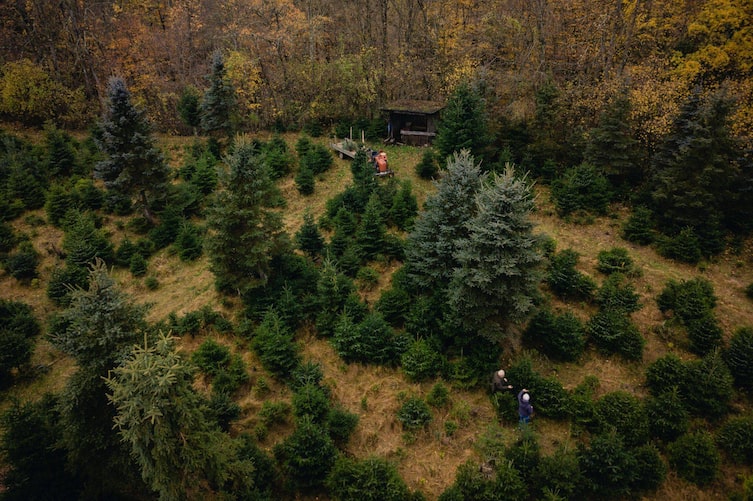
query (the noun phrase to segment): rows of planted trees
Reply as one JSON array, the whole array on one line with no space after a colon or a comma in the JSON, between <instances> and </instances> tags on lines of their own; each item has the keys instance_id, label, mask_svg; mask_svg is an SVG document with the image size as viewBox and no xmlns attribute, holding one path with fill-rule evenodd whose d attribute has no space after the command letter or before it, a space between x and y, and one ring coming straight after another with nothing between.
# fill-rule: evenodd
<instances>
[{"instance_id":1,"label":"rows of planted trees","mask_svg":"<svg viewBox=\"0 0 753 501\"><path fill-rule=\"evenodd\" d=\"M408 488L394 464L380 457L354 458L347 445L360 417L336 402L317 361L305 358L299 338L305 328L328 341L343 362L398 368L409 381L435 381L430 394L406 398L396 417L409 438L426 427L450 397L448 387L485 390L489 373L499 365L502 341L515 336L550 360L576 362L588 351L608 356L617 364L641 364L649 331L639 329L632 316L649 299L668 317L664 327L677 341L676 351L640 368L647 397L624 391L600 393L598 379L588 377L572 389L534 367L530 357L508 355L511 384L532 390L539 418L570 424L577 446L546 454L539 449L540 432L535 427L511 444L488 436L480 445L487 464L480 470L475 460L462 465L440 499L633 497L659 489L668 471L702 488L713 486L723 468L739 467L747 483L733 488L750 496L753 428L749 397L753 355L753 332L748 325L725 333L715 315L717 299L712 284L700 277L668 282L653 296L638 296L633 282L641 272L626 249L618 246L598 254L598 280L578 270L579 254L534 231L534 179L549 184L557 214L584 222L619 202L631 204L631 216L622 229L626 241L653 245L667 257L694 263L745 247L753 209L746 197L753 183L751 161L729 121L733 109L722 94L698 88L651 150L637 148L628 123L625 101L618 94L596 125L581 137L584 148L567 152L568 140L560 137L492 134L481 82L459 84L450 97L435 144L415 170L437 181L420 210L409 179L377 180L364 152L357 154L343 189L328 200L322 214L307 213L294 236L286 232L281 218L287 206L277 181L291 177L301 196L316 195L319 176L332 168L333 156L305 134L291 147L278 135L265 141L237 134L231 118L237 106L221 53L215 54L208 88L199 100L184 102L183 118L205 132L174 169L167 164L142 110L121 77L109 80L106 110L86 140L76 141L49 122L38 144L5 132L2 136L2 261L6 275L45 294L55 311L42 324L27 305L7 297L2 304L3 379L10 385L35 375L29 363L39 333L76 364L62 391L39 400L12 402L4 416L3 448L8 466L4 496L26 500L63 492L67 498L118 497L178 499L220 495L242 499L293 497L311 493L342 499L421 499L425 494ZM153 323L108 273L108 267L127 268L148 287L160 288L159 275L150 269L150 257L168 247L187 262L206 254L218 292L241 299L242 312L230 319L209 308ZM242 412L236 400L248 387L249 370L237 353L207 339L192 354L181 353L170 334L194 334L203 328L221 332L255 353L267 374L290 389L290 405L271 402L260 409L253 430L229 431ZM364 302L356 283L376 282L371 262L400 264L374 305ZM20 218L29 224L55 226L62 234L60 245L37 250L32 237L15 231ZM542 124L554 119L556 88L543 87L535 116ZM502 422L516 421L512 395L493 395L490 401ZM281 421L293 428L267 452L257 444ZM42 281L38 264L41 251L56 253L59 265ZM117 216L128 237L114 244L104 220ZM210 385L205 393L192 385L199 372ZM501 139L509 142L503 154L490 153ZM445 422L444 433L452 436L459 423Z\"/></svg>"}]
</instances>

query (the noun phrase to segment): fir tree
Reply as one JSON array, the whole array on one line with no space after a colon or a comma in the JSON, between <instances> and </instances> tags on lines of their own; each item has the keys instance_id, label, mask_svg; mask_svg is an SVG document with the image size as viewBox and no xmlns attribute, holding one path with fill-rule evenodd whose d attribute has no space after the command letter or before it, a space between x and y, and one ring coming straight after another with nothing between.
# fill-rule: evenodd
<instances>
[{"instance_id":1,"label":"fir tree","mask_svg":"<svg viewBox=\"0 0 753 501\"><path fill-rule=\"evenodd\" d=\"M532 308L538 296L538 285L541 278L540 267L542 260L538 238L533 235L533 225L530 216L534 208L532 192L525 179L516 179L513 168L509 168L501 175L495 174L489 185L482 188L476 199L477 208L475 216L467 222L468 237L459 242L456 254L459 266L455 272L448 300L462 320L470 326L489 339L498 339L505 334L510 324L524 320Z\"/></svg>"},{"instance_id":2,"label":"fir tree","mask_svg":"<svg viewBox=\"0 0 753 501\"><path fill-rule=\"evenodd\" d=\"M269 309L265 314L261 323L256 330L253 345L254 349L258 355L265 369L277 377L284 378L301 364L300 347L295 341L293 333L285 322L284 323L275 309Z\"/></svg>"},{"instance_id":3,"label":"fir tree","mask_svg":"<svg viewBox=\"0 0 753 501\"><path fill-rule=\"evenodd\" d=\"M45 162L47 171L51 177L68 177L73 173L76 167L76 152L74 147L72 138L67 134L56 127L51 122L45 123Z\"/></svg>"},{"instance_id":4,"label":"fir tree","mask_svg":"<svg viewBox=\"0 0 753 501\"><path fill-rule=\"evenodd\" d=\"M210 86L205 92L200 107L200 121L201 129L215 139L225 138L229 140L233 137L235 127L233 121L233 115L235 111L236 103L235 91L227 76L224 58L221 52L217 50L212 54L211 74L207 76Z\"/></svg>"},{"instance_id":5,"label":"fir tree","mask_svg":"<svg viewBox=\"0 0 753 501\"><path fill-rule=\"evenodd\" d=\"M131 257L129 264L129 270L134 277L140 277L145 275L147 271L148 267L148 263L145 257L141 253L135 252Z\"/></svg>"},{"instance_id":6,"label":"fir tree","mask_svg":"<svg viewBox=\"0 0 753 501\"><path fill-rule=\"evenodd\" d=\"M111 262L114 254L112 245L102 229L96 227L93 215L90 213L68 212L65 223L65 232L63 240L63 250L67 253L66 262L69 266L88 267L97 259L101 259L107 262Z\"/></svg>"},{"instance_id":7,"label":"fir tree","mask_svg":"<svg viewBox=\"0 0 753 501\"><path fill-rule=\"evenodd\" d=\"M450 282L454 269L459 266L456 255L459 242L468 237L469 231L465 223L473 217L476 209L474 200L484 178L478 165L467 149L447 160L447 171L437 184L437 191L426 199L423 210L415 222L406 244L406 267L409 279L413 286L426 291L444 291Z\"/></svg>"},{"instance_id":8,"label":"fir tree","mask_svg":"<svg viewBox=\"0 0 753 501\"><path fill-rule=\"evenodd\" d=\"M194 87L190 85L184 88L177 106L181 120L188 126L192 128L195 134L197 129L201 124L200 102L201 98L199 91Z\"/></svg>"},{"instance_id":9,"label":"fir tree","mask_svg":"<svg viewBox=\"0 0 753 501\"><path fill-rule=\"evenodd\" d=\"M316 328L320 336L328 337L333 334L339 316L342 311L348 297L355 289L352 280L339 272L334 262L330 259L325 259L322 268L317 285L317 306L318 312L316 318Z\"/></svg>"},{"instance_id":10,"label":"fir tree","mask_svg":"<svg viewBox=\"0 0 753 501\"><path fill-rule=\"evenodd\" d=\"M727 122L732 112L731 102L721 95L715 95L707 104L702 101L699 91L695 91L683 106L669 133L652 160L652 208L662 231L669 235L676 235L686 227L692 228L700 240L702 252L707 255L720 252L723 248L722 231L728 229L737 231L750 226L749 221L753 211L746 190L750 189L753 176L744 170L747 166L740 144L732 136Z\"/></svg>"},{"instance_id":11,"label":"fir tree","mask_svg":"<svg viewBox=\"0 0 753 501\"><path fill-rule=\"evenodd\" d=\"M337 454L337 450L325 426L317 424L307 415L298 421L295 431L283 441L275 446L274 454L291 487L306 491L323 484L327 475L334 465Z\"/></svg>"},{"instance_id":12,"label":"fir tree","mask_svg":"<svg viewBox=\"0 0 753 501\"><path fill-rule=\"evenodd\" d=\"M310 195L314 193L315 187L315 181L314 174L310 167L305 164L301 164L296 175L295 180L296 187L300 194L305 195Z\"/></svg>"},{"instance_id":13,"label":"fir tree","mask_svg":"<svg viewBox=\"0 0 753 501\"><path fill-rule=\"evenodd\" d=\"M418 176L423 179L434 179L439 171L436 155L432 149L426 149L423 154L420 162L415 166L415 171Z\"/></svg>"},{"instance_id":14,"label":"fir tree","mask_svg":"<svg viewBox=\"0 0 753 501\"><path fill-rule=\"evenodd\" d=\"M742 327L737 329L733 335L728 348L724 354L724 358L737 386L749 390L753 389L753 327Z\"/></svg>"},{"instance_id":15,"label":"fir tree","mask_svg":"<svg viewBox=\"0 0 753 501\"><path fill-rule=\"evenodd\" d=\"M122 439L128 444L140 468L143 479L165 500L185 499L190 491L194 496L200 492L208 496L211 492L207 485L218 486L220 491L226 483L232 485L236 494L249 491L253 466L250 461L239 459L239 447L228 435L217 429L202 411L202 399L193 388L193 373L178 353L174 338L161 335L153 345L137 346L121 366L115 368L106 381L116 412L114 422Z\"/></svg>"},{"instance_id":16,"label":"fir tree","mask_svg":"<svg viewBox=\"0 0 753 501\"><path fill-rule=\"evenodd\" d=\"M202 246L202 238L199 230L195 225L188 221L184 221L176 238L175 245L177 248L180 259L184 261L193 261L200 257L203 251Z\"/></svg>"},{"instance_id":17,"label":"fir tree","mask_svg":"<svg viewBox=\"0 0 753 501\"><path fill-rule=\"evenodd\" d=\"M563 125L564 108L561 101L561 93L552 80L548 79L537 88L535 94L535 114L530 128L531 136L525 155L530 157L533 167L532 171L538 176L550 179L556 175L556 167L565 155L564 151L567 140Z\"/></svg>"},{"instance_id":18,"label":"fir tree","mask_svg":"<svg viewBox=\"0 0 753 501\"><path fill-rule=\"evenodd\" d=\"M391 222L400 230L406 231L411 228L414 220L418 213L418 204L416 199L412 192L412 186L409 179L401 183L399 191L393 197L389 213Z\"/></svg>"},{"instance_id":19,"label":"fir tree","mask_svg":"<svg viewBox=\"0 0 753 501\"><path fill-rule=\"evenodd\" d=\"M608 180L602 175L600 171L590 164L582 163L582 164L569 168L558 178L552 184L551 193L560 216L566 216L577 211L594 212L598 214L605 214L611 199L611 192Z\"/></svg>"},{"instance_id":20,"label":"fir tree","mask_svg":"<svg viewBox=\"0 0 753 501\"><path fill-rule=\"evenodd\" d=\"M0 381L7 377L13 368L20 368L29 363L34 350L34 338L40 333L40 326L33 314L31 307L24 303L2 299L0 299Z\"/></svg>"},{"instance_id":21,"label":"fir tree","mask_svg":"<svg viewBox=\"0 0 753 501\"><path fill-rule=\"evenodd\" d=\"M207 243L210 259L210 266L220 290L234 290L242 292L249 288L265 284L270 276L272 259L288 249L288 238L284 231L280 213L271 209L279 195L270 175L269 169L250 143L240 143L235 146L233 154L228 158L229 172L223 181L213 206L209 211Z\"/></svg>"},{"instance_id":22,"label":"fir tree","mask_svg":"<svg viewBox=\"0 0 753 501\"><path fill-rule=\"evenodd\" d=\"M487 123L488 119L485 104L480 92L468 83L461 83L451 94L443 111L434 144L440 159L445 159L454 153L467 149L475 158L482 158L485 150L491 142Z\"/></svg>"},{"instance_id":23,"label":"fir tree","mask_svg":"<svg viewBox=\"0 0 753 501\"><path fill-rule=\"evenodd\" d=\"M628 92L624 89L608 106L601 116L597 127L590 132L590 139L585 152L585 161L593 165L610 180L612 186L627 195L626 190L638 185L642 180L642 173L640 167L639 146L638 142L633 136L629 122L630 102Z\"/></svg>"},{"instance_id":24,"label":"fir tree","mask_svg":"<svg viewBox=\"0 0 753 501\"><path fill-rule=\"evenodd\" d=\"M312 215L308 210L304 214L304 219L303 224L295 236L297 247L311 257L314 258L322 253L324 249L324 240L315 223Z\"/></svg>"},{"instance_id":25,"label":"fir tree","mask_svg":"<svg viewBox=\"0 0 753 501\"><path fill-rule=\"evenodd\" d=\"M359 246L361 255L364 255L368 260L372 260L379 254L383 253L385 237L384 211L377 193L373 193L367 203L358 229L356 233L356 242Z\"/></svg>"},{"instance_id":26,"label":"fir tree","mask_svg":"<svg viewBox=\"0 0 753 501\"><path fill-rule=\"evenodd\" d=\"M122 292L108 274L104 263L98 260L91 270L89 288L72 291L70 306L55 317L49 333L51 344L74 359L79 368L69 380L59 400L59 407L63 432L61 439L68 451L73 470L82 477L93 497L105 498L112 497L113 492L125 492L125 486L139 485L133 463L112 427L114 410L107 400L107 390L104 379L113 368L125 359L132 345L139 340L146 328L146 307L135 305L131 298Z\"/></svg>"},{"instance_id":27,"label":"fir tree","mask_svg":"<svg viewBox=\"0 0 753 501\"><path fill-rule=\"evenodd\" d=\"M208 195L214 191L217 186L218 180L217 161L211 153L206 152L197 159L194 171L190 178L190 184L196 187L201 194Z\"/></svg>"},{"instance_id":28,"label":"fir tree","mask_svg":"<svg viewBox=\"0 0 753 501\"><path fill-rule=\"evenodd\" d=\"M3 482L4 487L3 498L7 500L56 499L80 499L81 487L80 483L68 469L65 449L57 445L62 430L59 425L59 417L56 410L57 404L55 397L47 394L37 401L21 403L15 400L3 414L0 422L3 430L2 440L0 444L7 467Z\"/></svg>"},{"instance_id":29,"label":"fir tree","mask_svg":"<svg viewBox=\"0 0 753 501\"><path fill-rule=\"evenodd\" d=\"M32 210L40 208L44 205L45 196L44 192L45 186L34 174L36 167L23 162L11 166L5 185L6 192L5 196L10 200L16 199L21 201L24 209L28 210Z\"/></svg>"},{"instance_id":30,"label":"fir tree","mask_svg":"<svg viewBox=\"0 0 753 501\"><path fill-rule=\"evenodd\" d=\"M45 210L48 222L54 226L60 227L68 211L76 207L76 201L75 196L71 191L69 187L63 184L55 183L50 188L47 193L45 205Z\"/></svg>"},{"instance_id":31,"label":"fir tree","mask_svg":"<svg viewBox=\"0 0 753 501\"><path fill-rule=\"evenodd\" d=\"M354 203L355 207L355 213L362 214L371 196L378 188L377 180L374 175L374 170L372 165L369 161L366 152L362 149L358 149L351 164L351 170L353 178L353 190L355 197Z\"/></svg>"},{"instance_id":32,"label":"fir tree","mask_svg":"<svg viewBox=\"0 0 753 501\"><path fill-rule=\"evenodd\" d=\"M105 114L94 134L95 142L106 158L95 165L95 175L104 181L106 188L126 197L136 195L141 205L145 217L154 223L155 217L152 211L152 205L155 198L163 196L166 191L169 173L162 154L155 145L150 125L143 112L135 107L125 83L121 78L114 77L109 80L108 91L108 102Z\"/></svg>"}]
</instances>

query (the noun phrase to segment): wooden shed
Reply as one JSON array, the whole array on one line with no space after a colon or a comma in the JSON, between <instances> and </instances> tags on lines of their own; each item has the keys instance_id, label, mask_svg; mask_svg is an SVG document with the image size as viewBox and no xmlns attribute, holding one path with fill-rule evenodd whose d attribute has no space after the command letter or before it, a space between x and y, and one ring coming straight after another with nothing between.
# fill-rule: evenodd
<instances>
[{"instance_id":1,"label":"wooden shed","mask_svg":"<svg viewBox=\"0 0 753 501\"><path fill-rule=\"evenodd\" d=\"M434 101L412 100L401 100L388 103L381 110L388 114L388 142L415 145L430 145L435 137L440 117L440 113L444 105Z\"/></svg>"}]
</instances>

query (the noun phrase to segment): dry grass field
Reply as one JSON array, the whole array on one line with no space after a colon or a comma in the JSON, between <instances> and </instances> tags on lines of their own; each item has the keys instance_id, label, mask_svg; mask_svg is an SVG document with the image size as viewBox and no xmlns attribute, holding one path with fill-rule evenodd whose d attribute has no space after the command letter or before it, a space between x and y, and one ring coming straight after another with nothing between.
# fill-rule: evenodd
<instances>
[{"instance_id":1,"label":"dry grass field","mask_svg":"<svg viewBox=\"0 0 753 501\"><path fill-rule=\"evenodd\" d=\"M490 434L508 441L516 438L516 428L499 424L485 391L451 391L451 404L435 413L428 430L406 437L395 415L403 399L411 395L426 396L434 383L409 383L397 369L343 363L328 342L305 331L298 333L307 359L320 362L334 399L349 411L358 414L360 421L348 445L348 452L357 457L375 455L393 460L410 487L434 499L453 482L457 466L470 458L480 459L477 444L480 438ZM579 363L555 364L534 354L534 368L545 375L556 375L566 388L574 387L590 374L599 378L601 393L621 389L644 395L641 385L646 364L675 349L677 340L661 338L655 330L664 321L654 299L668 280L704 276L712 282L719 302L715 312L728 338L737 327L753 324L753 302L745 297L744 287L753 282L753 247L749 241L741 255L726 255L695 268L661 258L652 250L620 240L620 225L627 212L618 207L610 217L597 218L589 225L566 223L555 216L545 188L537 189L536 231L555 238L558 250L572 248L580 254L579 269L601 282L595 267L598 251L620 246L627 249L641 273L633 282L642 298L643 308L632 316L648 342L643 363L629 363L601 357L589 352ZM149 319L155 321L165 318L172 312L181 315L208 305L233 319L242 308L238 300L217 295L206 256L192 263L183 263L169 250L161 251L150 260L148 274L157 277L160 287L150 291L140 279L133 279L127 270L112 270L119 283L137 302L151 305ZM42 256L39 279L24 287L0 272L0 297L28 302L42 321L55 310L44 294L51 271L62 263L45 249L60 245L62 232L34 222L45 215L41 210L34 218L24 217L13 223L17 230L27 233ZM291 175L278 184L287 201L283 219L291 236L300 226L305 210L317 217L324 212L326 200L343 190L350 180L349 161L336 159L334 168L318 177L314 196L300 197ZM256 423L256 414L265 399L289 402L290 392L265 373L245 342L228 338L217 339L242 354L252 375L246 391L240 400L244 415L234 425L233 432L251 431ZM34 358L34 364L49 364L52 370L44 376L20 383L7 390L3 405L7 405L9 395L32 399L47 391L57 391L65 384L66 376L75 369L71 361L50 347L41 335ZM684 500L722 499L739 487L741 470L726 468L723 477L703 491L671 475L652 499ZM410 179L420 205L434 188L431 183L417 178L413 169L421 157L422 149L403 147L386 147L397 180ZM541 418L534 425L544 453L549 453L560 444L574 444L568 424ZM399 266L395 263L373 265L381 275L377 288L361 292L372 304L381 289L389 285L391 273ZM190 138L161 138L172 165L177 166ZM293 428L288 424L271 429L261 445L267 449ZM106 221L115 242L124 237L114 217ZM196 348L204 339L199 336L181 341L186 354ZM520 355L518 344L512 339L503 356L510 361ZM590 313L585 305L554 304L559 307L571 308L584 317ZM261 396L253 389L261 377L269 384L269 392ZM443 424L450 419L459 424L459 429L449 437ZM296 135L285 136L293 148Z\"/></svg>"}]
</instances>

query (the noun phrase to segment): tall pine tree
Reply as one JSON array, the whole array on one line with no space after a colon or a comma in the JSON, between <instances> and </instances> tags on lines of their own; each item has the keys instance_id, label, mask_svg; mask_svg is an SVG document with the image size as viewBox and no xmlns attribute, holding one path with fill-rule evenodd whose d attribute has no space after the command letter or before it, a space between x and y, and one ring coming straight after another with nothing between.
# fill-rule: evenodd
<instances>
[{"instance_id":1,"label":"tall pine tree","mask_svg":"<svg viewBox=\"0 0 753 501\"><path fill-rule=\"evenodd\" d=\"M106 158L95 165L95 176L103 180L106 188L127 197L136 196L140 203L145 217L154 223L155 217L152 211L152 205L155 198L165 195L168 181L169 171L162 154L155 144L150 124L142 111L136 108L131 99L131 95L123 79L114 77L109 80L108 91L108 103L105 113L94 134L95 142Z\"/></svg>"},{"instance_id":2,"label":"tall pine tree","mask_svg":"<svg viewBox=\"0 0 753 501\"><path fill-rule=\"evenodd\" d=\"M526 180L515 178L513 167L508 167L503 174L495 174L488 185L484 185L476 198L476 215L467 222L468 236L458 243L456 256L460 266L455 269L454 278L449 293L450 304L465 324L489 339L496 340L506 334L508 325L524 320L531 311L538 296L538 285L541 279L542 256L539 240L533 233L533 224L530 218L534 205L532 191Z\"/></svg>"},{"instance_id":3,"label":"tall pine tree","mask_svg":"<svg viewBox=\"0 0 753 501\"><path fill-rule=\"evenodd\" d=\"M478 165L468 150L464 150L448 159L446 172L437 184L437 191L426 199L423 210L415 221L413 230L408 237L406 245L406 269L411 286L422 291L438 293L445 290L452 278L454 268L458 267L457 252L459 242L467 237L469 233L466 222L472 218L476 209L474 200L484 178Z\"/></svg>"},{"instance_id":4,"label":"tall pine tree","mask_svg":"<svg viewBox=\"0 0 753 501\"><path fill-rule=\"evenodd\" d=\"M267 284L273 258L287 252L290 240L284 230L281 214L271 208L280 196L272 180L270 170L251 143L241 141L236 144L232 155L228 157L229 172L225 175L208 216L209 233L206 240L210 258L210 267L216 278L217 287L221 290L243 292L247 289Z\"/></svg>"},{"instance_id":5,"label":"tall pine tree","mask_svg":"<svg viewBox=\"0 0 753 501\"><path fill-rule=\"evenodd\" d=\"M91 270L88 290L79 289L71 293L71 306L61 312L50 327L50 339L53 345L75 360L78 368L68 381L59 401L60 420L62 429L61 442L68 451L72 470L84 480L90 498L112 498L116 493L129 492L139 486L138 475L132 461L113 428L114 409L109 405L104 379L112 369L125 359L132 345L139 340L146 328L146 307L135 305L131 298L121 291L107 272L105 264L99 259Z\"/></svg>"},{"instance_id":6,"label":"tall pine tree","mask_svg":"<svg viewBox=\"0 0 753 501\"><path fill-rule=\"evenodd\" d=\"M702 251L706 254L715 254L723 249L722 235L725 230L741 231L750 230L753 211L749 193L753 185L753 174L749 172L750 159L746 159L740 144L731 136L728 120L732 111L731 102L722 94L714 94L707 103L701 98L700 90L696 90L682 108L669 133L652 160L652 208L662 231L671 235L678 235L683 228L691 227L700 240Z\"/></svg>"}]
</instances>

